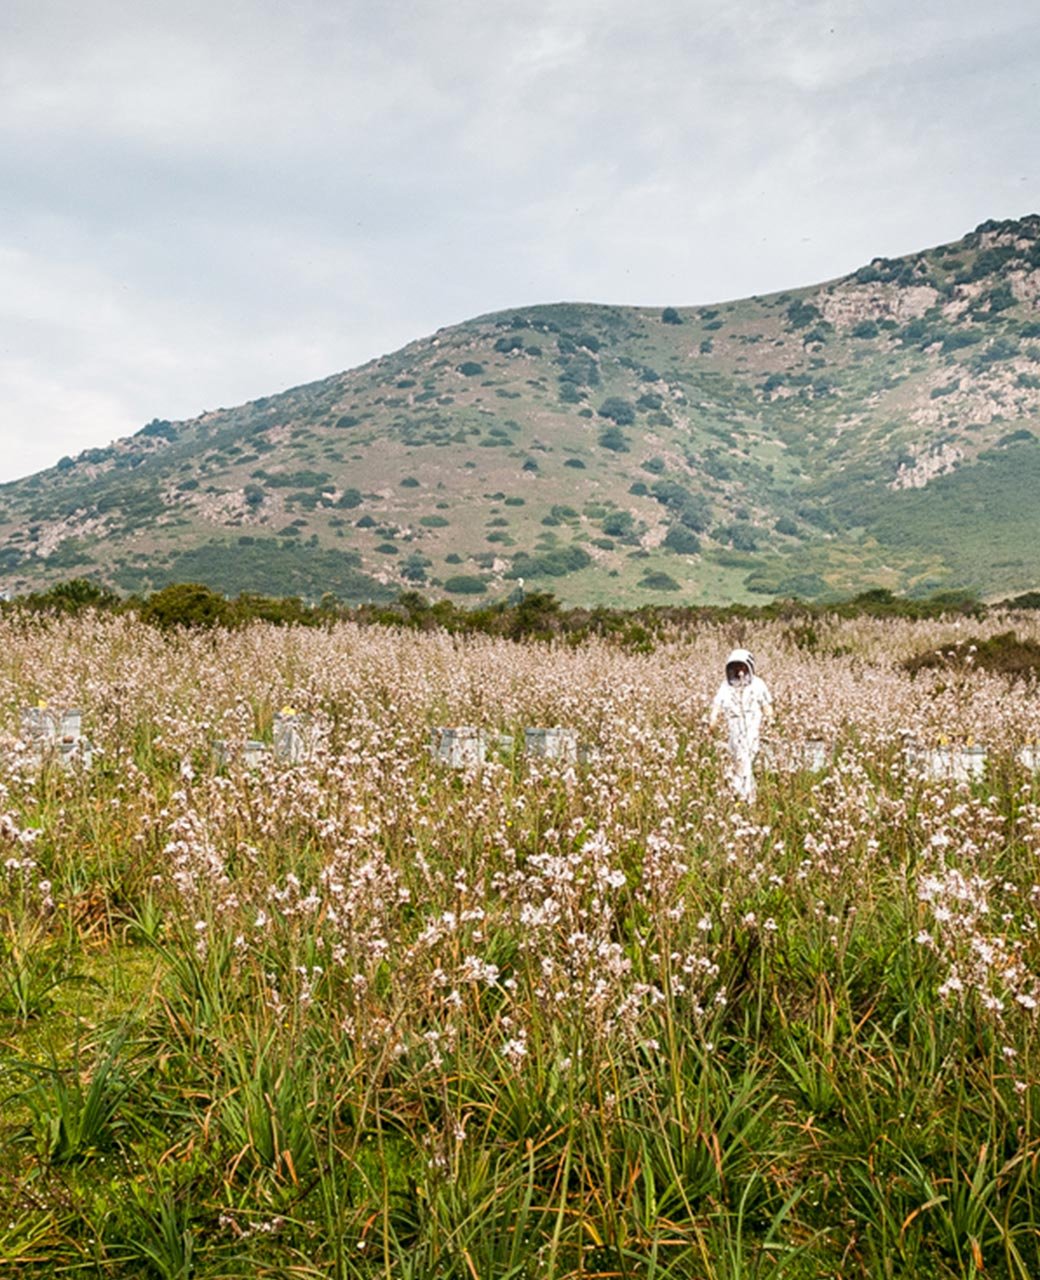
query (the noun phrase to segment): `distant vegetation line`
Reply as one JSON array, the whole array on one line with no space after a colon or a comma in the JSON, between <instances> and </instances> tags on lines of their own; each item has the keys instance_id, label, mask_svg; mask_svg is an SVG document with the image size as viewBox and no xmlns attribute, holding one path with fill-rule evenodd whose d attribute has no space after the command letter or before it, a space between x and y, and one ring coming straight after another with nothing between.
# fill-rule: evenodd
<instances>
[{"instance_id":1,"label":"distant vegetation line","mask_svg":"<svg viewBox=\"0 0 1040 1280\"><path fill-rule=\"evenodd\" d=\"M593 636L615 640L628 648L649 648L666 632L726 621L785 619L802 624L795 637L804 649L816 646L813 622L828 617L936 618L946 616L982 618L998 611L1040 609L1040 592L1029 592L989 606L970 593L940 592L926 598L903 598L884 588L869 589L845 600L824 605L793 598L756 605L644 605L636 608L566 607L549 591L514 592L507 599L466 609L450 600L431 601L417 591L402 592L393 603L349 606L330 595L313 605L295 597L275 597L246 593L230 599L199 583L176 583L149 595L124 598L86 579L72 579L40 592L30 592L2 603L3 612L59 616L85 612L130 613L159 628L236 628L260 621L283 625L324 626L341 621L463 634L481 633L519 640L564 639L575 644Z\"/></svg>"}]
</instances>

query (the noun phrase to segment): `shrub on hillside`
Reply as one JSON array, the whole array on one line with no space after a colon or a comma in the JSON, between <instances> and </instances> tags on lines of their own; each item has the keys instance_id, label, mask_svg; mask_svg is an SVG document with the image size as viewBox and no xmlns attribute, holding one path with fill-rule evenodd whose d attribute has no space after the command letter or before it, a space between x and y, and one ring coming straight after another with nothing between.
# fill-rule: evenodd
<instances>
[{"instance_id":1,"label":"shrub on hillside","mask_svg":"<svg viewBox=\"0 0 1040 1280\"><path fill-rule=\"evenodd\" d=\"M676 591L680 589L679 583L667 573L659 571L650 571L645 574L638 584L640 588L657 591Z\"/></svg>"},{"instance_id":2,"label":"shrub on hillside","mask_svg":"<svg viewBox=\"0 0 1040 1280\"><path fill-rule=\"evenodd\" d=\"M176 438L177 430L168 420L153 419L136 434L140 436L165 439L170 442Z\"/></svg>"},{"instance_id":3,"label":"shrub on hillside","mask_svg":"<svg viewBox=\"0 0 1040 1280\"><path fill-rule=\"evenodd\" d=\"M796 300L789 305L786 312L791 328L796 329L808 328L815 322L821 319L821 312L814 304Z\"/></svg>"},{"instance_id":4,"label":"shrub on hillside","mask_svg":"<svg viewBox=\"0 0 1040 1280\"><path fill-rule=\"evenodd\" d=\"M607 514L602 521L602 531L610 537L619 538L627 537L634 533L635 523L633 516L628 511L615 511Z\"/></svg>"},{"instance_id":5,"label":"shrub on hillside","mask_svg":"<svg viewBox=\"0 0 1040 1280\"><path fill-rule=\"evenodd\" d=\"M690 493L680 482L668 479L662 479L655 482L650 488L651 494L677 517L680 523L697 532L705 532L710 521L711 509L710 501L703 495Z\"/></svg>"},{"instance_id":6,"label":"shrub on hillside","mask_svg":"<svg viewBox=\"0 0 1040 1280\"><path fill-rule=\"evenodd\" d=\"M559 577L589 566L591 558L583 548L573 545L544 551L536 554L520 553L514 557L512 566L505 576L511 579L522 578L526 579L546 576Z\"/></svg>"},{"instance_id":7,"label":"shrub on hillside","mask_svg":"<svg viewBox=\"0 0 1040 1280\"><path fill-rule=\"evenodd\" d=\"M483 579L475 575L456 575L446 579L443 584L444 590L453 594L477 595L486 593L486 584Z\"/></svg>"},{"instance_id":8,"label":"shrub on hillside","mask_svg":"<svg viewBox=\"0 0 1040 1280\"><path fill-rule=\"evenodd\" d=\"M407 581L415 583L425 582L427 576L426 570L432 562L426 557L418 553L412 553L402 564L400 570L401 577Z\"/></svg>"},{"instance_id":9,"label":"shrub on hillside","mask_svg":"<svg viewBox=\"0 0 1040 1280\"><path fill-rule=\"evenodd\" d=\"M610 419L619 426L632 425L635 420L635 409L631 402L621 397L611 395L600 406L598 410L599 416Z\"/></svg>"},{"instance_id":10,"label":"shrub on hillside","mask_svg":"<svg viewBox=\"0 0 1040 1280\"><path fill-rule=\"evenodd\" d=\"M166 631L176 627L209 628L229 625L232 620L232 610L225 598L200 583L179 583L168 586L153 594L142 607L140 613L142 620Z\"/></svg>"},{"instance_id":11,"label":"shrub on hillside","mask_svg":"<svg viewBox=\"0 0 1040 1280\"><path fill-rule=\"evenodd\" d=\"M663 541L663 546L679 554L688 555L694 555L700 553L701 545L699 538L692 531L681 525L673 525L669 529Z\"/></svg>"},{"instance_id":12,"label":"shrub on hillside","mask_svg":"<svg viewBox=\"0 0 1040 1280\"><path fill-rule=\"evenodd\" d=\"M757 531L753 525L744 521L735 521L728 524L717 527L712 534L715 540L722 544L727 545L740 552L753 552L758 548Z\"/></svg>"},{"instance_id":13,"label":"shrub on hillside","mask_svg":"<svg viewBox=\"0 0 1040 1280\"><path fill-rule=\"evenodd\" d=\"M628 452L630 447L628 437L616 426L612 426L603 431L598 438L600 446L610 451L618 453Z\"/></svg>"}]
</instances>

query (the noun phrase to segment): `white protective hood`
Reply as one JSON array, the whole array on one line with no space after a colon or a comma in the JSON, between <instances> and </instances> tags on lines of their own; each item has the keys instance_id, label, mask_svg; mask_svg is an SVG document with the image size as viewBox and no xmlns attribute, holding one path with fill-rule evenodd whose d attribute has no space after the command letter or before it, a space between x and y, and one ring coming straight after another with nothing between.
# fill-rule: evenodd
<instances>
[{"instance_id":1,"label":"white protective hood","mask_svg":"<svg viewBox=\"0 0 1040 1280\"><path fill-rule=\"evenodd\" d=\"M742 663L747 666L748 670L752 677L755 675L755 666L754 659L749 650L741 648L732 650L726 660L725 666L727 670L732 663Z\"/></svg>"}]
</instances>

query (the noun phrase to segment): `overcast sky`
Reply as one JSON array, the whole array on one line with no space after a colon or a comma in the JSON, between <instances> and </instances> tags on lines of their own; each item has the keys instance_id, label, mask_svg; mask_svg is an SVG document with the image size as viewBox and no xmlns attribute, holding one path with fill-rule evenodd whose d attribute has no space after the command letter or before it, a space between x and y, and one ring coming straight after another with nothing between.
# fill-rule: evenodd
<instances>
[{"instance_id":1,"label":"overcast sky","mask_svg":"<svg viewBox=\"0 0 1040 1280\"><path fill-rule=\"evenodd\" d=\"M984 220L1040 211L1040 3L1030 0L348 0L0 0L0 482L133 432L153 417L180 419L328 376L480 313L554 300L693 306L818 282L852 270L877 255L896 256L957 238Z\"/></svg>"}]
</instances>

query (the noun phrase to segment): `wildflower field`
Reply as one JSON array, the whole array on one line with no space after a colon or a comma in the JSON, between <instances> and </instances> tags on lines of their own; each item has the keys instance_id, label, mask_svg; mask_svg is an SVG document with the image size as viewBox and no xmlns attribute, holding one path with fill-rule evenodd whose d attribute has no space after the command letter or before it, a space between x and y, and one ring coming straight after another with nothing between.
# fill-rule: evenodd
<instances>
[{"instance_id":1,"label":"wildflower field","mask_svg":"<svg viewBox=\"0 0 1040 1280\"><path fill-rule=\"evenodd\" d=\"M1040 778L1026 749L1040 734L1037 684L961 664L906 673L906 658L1005 631L1040 640L1037 615L920 621L817 620L810 633L777 619L747 631L730 622L674 635L644 654L596 640L573 646L356 626L161 633L132 617L2 618L0 633L0 1272L7 1276L387 1278L497 1280L516 1278L1033 1277L1040 1275ZM723 743L708 732L705 715L732 644L748 643L775 699L771 769L762 767L753 805L733 800ZM20 737L23 707L79 707L93 755L38 759ZM297 762L241 755L286 705L308 718L310 750ZM452 769L430 756L430 729L451 724L487 729L490 745L483 767ZM906 744L986 745L985 772L960 780L916 768ZM585 750L577 761L536 759L518 749L526 726L574 728ZM799 768L798 747L811 738L826 744L825 768Z\"/></svg>"}]
</instances>

